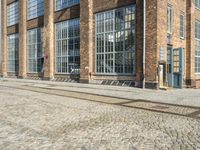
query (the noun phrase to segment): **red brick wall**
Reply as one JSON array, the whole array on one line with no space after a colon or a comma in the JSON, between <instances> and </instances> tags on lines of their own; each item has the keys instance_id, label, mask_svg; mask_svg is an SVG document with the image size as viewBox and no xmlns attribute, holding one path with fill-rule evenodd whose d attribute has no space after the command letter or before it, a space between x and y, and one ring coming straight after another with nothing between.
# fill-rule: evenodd
<instances>
[{"instance_id":1,"label":"red brick wall","mask_svg":"<svg viewBox=\"0 0 200 150\"><path fill-rule=\"evenodd\" d=\"M14 34L19 32L19 27L17 23L16 25L15 25L8 27L7 28L7 34L9 35L10 34Z\"/></svg>"},{"instance_id":2,"label":"red brick wall","mask_svg":"<svg viewBox=\"0 0 200 150\"><path fill-rule=\"evenodd\" d=\"M7 0L7 5L8 5L16 1L19 1L17 0Z\"/></svg>"},{"instance_id":3,"label":"red brick wall","mask_svg":"<svg viewBox=\"0 0 200 150\"><path fill-rule=\"evenodd\" d=\"M158 65L160 56L159 52L161 47L164 48L165 54L165 64L167 60L167 8L168 4L172 4L174 11L173 34L172 44L174 48L184 47L185 51L185 75L186 80L189 85L199 86L200 74L195 74L195 21L196 19L200 20L200 10L195 9L195 0L147 0L147 10L146 43L146 71L145 76L147 87L156 87L158 83L157 70ZM136 81L137 85L141 85L143 77L142 61L143 57L143 0L81 0L81 4L73 6L73 7L54 12L54 23L74 18L80 17L81 25L81 50L81 73L80 78L86 81L90 81L90 77L89 73L95 72L94 63L95 65L94 55L95 57L95 13L113 9L133 4L137 5L136 6L136 74L133 76L106 76L92 75L92 79L119 80L131 80ZM27 21L27 29L30 29L44 26L44 16ZM185 34L186 38L181 39L179 35L180 27L180 16L181 12L185 14L185 25L186 29ZM12 34L18 32L18 25L7 27L7 34ZM16 0L7 0L8 5Z\"/></svg>"},{"instance_id":4,"label":"red brick wall","mask_svg":"<svg viewBox=\"0 0 200 150\"><path fill-rule=\"evenodd\" d=\"M43 27L44 25L44 18L42 15L41 17L35 18L27 21L27 30L29 30L34 28Z\"/></svg>"},{"instance_id":5,"label":"red brick wall","mask_svg":"<svg viewBox=\"0 0 200 150\"><path fill-rule=\"evenodd\" d=\"M63 9L59 11L56 11L54 15L55 22L58 22L71 19L74 18L79 18L80 16L80 5L76 5L70 8Z\"/></svg>"}]
</instances>

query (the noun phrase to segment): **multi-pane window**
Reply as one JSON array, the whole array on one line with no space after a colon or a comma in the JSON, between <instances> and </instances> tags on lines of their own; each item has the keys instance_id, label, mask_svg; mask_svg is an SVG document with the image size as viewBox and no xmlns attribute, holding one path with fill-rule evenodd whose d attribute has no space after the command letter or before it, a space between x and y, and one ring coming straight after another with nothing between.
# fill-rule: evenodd
<instances>
[{"instance_id":1,"label":"multi-pane window","mask_svg":"<svg viewBox=\"0 0 200 150\"><path fill-rule=\"evenodd\" d=\"M8 4L7 15L7 20L8 26L11 26L17 23L18 23L19 19L19 2L15 2L13 3L9 5Z\"/></svg>"},{"instance_id":2,"label":"multi-pane window","mask_svg":"<svg viewBox=\"0 0 200 150\"><path fill-rule=\"evenodd\" d=\"M168 34L172 34L173 28L173 9L172 5L168 5L167 12L167 30Z\"/></svg>"},{"instance_id":3,"label":"multi-pane window","mask_svg":"<svg viewBox=\"0 0 200 150\"><path fill-rule=\"evenodd\" d=\"M180 37L183 38L185 37L185 22L184 15L182 13L180 16Z\"/></svg>"},{"instance_id":4,"label":"multi-pane window","mask_svg":"<svg viewBox=\"0 0 200 150\"><path fill-rule=\"evenodd\" d=\"M179 73L180 63L180 51L179 53L180 49L174 49L173 52L173 72L175 73Z\"/></svg>"},{"instance_id":5,"label":"multi-pane window","mask_svg":"<svg viewBox=\"0 0 200 150\"><path fill-rule=\"evenodd\" d=\"M200 0L195 0L195 3L196 7L200 9Z\"/></svg>"},{"instance_id":6,"label":"multi-pane window","mask_svg":"<svg viewBox=\"0 0 200 150\"><path fill-rule=\"evenodd\" d=\"M58 73L79 74L80 70L80 20L78 19L72 19L74 20L70 20L62 22L56 24L56 48L56 69L57 73Z\"/></svg>"},{"instance_id":7,"label":"multi-pane window","mask_svg":"<svg viewBox=\"0 0 200 150\"><path fill-rule=\"evenodd\" d=\"M56 0L56 10L60 10L65 8L70 7L72 6L80 3L80 0Z\"/></svg>"},{"instance_id":8,"label":"multi-pane window","mask_svg":"<svg viewBox=\"0 0 200 150\"><path fill-rule=\"evenodd\" d=\"M32 19L43 15L44 13L44 0L28 0L28 19Z\"/></svg>"},{"instance_id":9,"label":"multi-pane window","mask_svg":"<svg viewBox=\"0 0 200 150\"><path fill-rule=\"evenodd\" d=\"M200 21L196 21L195 24L195 69L196 73L200 73Z\"/></svg>"},{"instance_id":10,"label":"multi-pane window","mask_svg":"<svg viewBox=\"0 0 200 150\"><path fill-rule=\"evenodd\" d=\"M127 6L129 7L125 7L114 10L109 11L96 14L96 73L115 74L134 74L135 72L135 6Z\"/></svg>"},{"instance_id":11,"label":"multi-pane window","mask_svg":"<svg viewBox=\"0 0 200 150\"><path fill-rule=\"evenodd\" d=\"M43 42L43 33L41 28L38 28L30 30L28 32L28 46L27 44L28 52L28 72L33 73L42 72L43 65L44 59L44 54L42 40Z\"/></svg>"},{"instance_id":12,"label":"multi-pane window","mask_svg":"<svg viewBox=\"0 0 200 150\"><path fill-rule=\"evenodd\" d=\"M8 72L18 72L19 68L19 39L18 34L11 34L13 35L9 35L8 38Z\"/></svg>"}]
</instances>

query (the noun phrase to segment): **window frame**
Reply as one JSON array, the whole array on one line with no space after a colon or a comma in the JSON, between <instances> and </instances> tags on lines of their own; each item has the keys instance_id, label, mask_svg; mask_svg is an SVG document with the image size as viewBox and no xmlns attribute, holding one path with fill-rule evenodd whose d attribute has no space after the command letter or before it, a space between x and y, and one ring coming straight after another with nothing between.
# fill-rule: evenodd
<instances>
[{"instance_id":1,"label":"window frame","mask_svg":"<svg viewBox=\"0 0 200 150\"><path fill-rule=\"evenodd\" d=\"M195 0L195 5L196 9L200 10L200 0Z\"/></svg>"},{"instance_id":2,"label":"window frame","mask_svg":"<svg viewBox=\"0 0 200 150\"><path fill-rule=\"evenodd\" d=\"M174 18L174 9L172 4L168 4L167 9L167 33L172 35L173 34L173 30ZM168 13L169 11L170 9L171 14L170 12L171 16L171 18Z\"/></svg>"},{"instance_id":3,"label":"window frame","mask_svg":"<svg viewBox=\"0 0 200 150\"><path fill-rule=\"evenodd\" d=\"M73 0L72 4L71 5L63 6L64 5L63 2L65 0L55 0L55 11L60 11L64 9L72 7L76 5L80 4L80 0ZM56 3L60 3L60 5L59 5ZM67 0L67 2L69 1L71 0ZM59 1L61 2L58 2ZM61 7L58 7L59 6Z\"/></svg>"},{"instance_id":4,"label":"window frame","mask_svg":"<svg viewBox=\"0 0 200 150\"><path fill-rule=\"evenodd\" d=\"M11 34L7 36L7 41L8 39L7 43L8 49L8 55L7 57L8 61L7 59L8 64L7 65L8 69L8 73L18 73L19 71L19 34L17 33L15 34ZM10 66L12 65L14 64L14 66Z\"/></svg>"},{"instance_id":5,"label":"window frame","mask_svg":"<svg viewBox=\"0 0 200 150\"><path fill-rule=\"evenodd\" d=\"M130 6L121 7L107 11L102 12L98 13L95 14L95 58L95 71L94 71L96 75L112 75L117 76L115 75L126 76L132 76L136 74L136 20L134 17L134 27L128 29L124 27L126 22L124 22L123 27L125 29L121 29L123 30L116 29L117 22L116 24L116 12L120 10L121 9L123 9L123 13L125 12L126 8L131 8L132 6L134 10L133 15L136 15L136 6L134 5L128 5ZM112 55L113 53L113 67L112 67L114 71L111 73L105 71L105 65L106 54L109 54L109 52L105 52L106 43L105 38L106 40L106 34L110 34L108 33L113 33L114 39L113 50ZM106 32L104 31L100 33L96 33L98 32L97 23L97 15L101 15L102 14L104 15L104 19L102 20L105 20L105 14L111 12L114 14L113 19L113 30L111 31ZM97 69L97 60L98 54L100 55L100 53L99 52L97 55L97 36L103 34L103 41L104 39L103 48L103 53L102 53L104 61L103 69L104 71L102 72L98 72ZM133 68L132 73L125 73L125 68L126 70L125 63L125 58L124 58L127 53L127 52L131 52L134 55L132 60L133 62ZM125 35L126 31L128 31L130 30L134 33L133 36L134 41L132 44L133 46L132 51L126 51L125 48L126 43L125 39ZM123 73L117 73L115 69L116 69L115 63L116 61L116 54L122 54L123 56ZM116 34L119 32L124 32L123 40L123 50L121 51L116 51ZM103 25L104 30L106 29L105 24L104 22Z\"/></svg>"},{"instance_id":6,"label":"window frame","mask_svg":"<svg viewBox=\"0 0 200 150\"><path fill-rule=\"evenodd\" d=\"M195 23L195 60L194 58L195 62L195 74L200 74L200 66L196 64L200 64L200 22L199 20L196 20ZM199 54L197 54L198 52Z\"/></svg>"},{"instance_id":7,"label":"window frame","mask_svg":"<svg viewBox=\"0 0 200 150\"><path fill-rule=\"evenodd\" d=\"M44 16L44 0L41 0L43 2L40 2L40 0L33 0L28 0L27 3L27 20L31 20L39 17ZM32 5L30 4L34 3L35 1L36 5ZM35 8L34 11L30 8ZM42 6L40 6L39 5L41 5L42 3ZM39 7L38 9L38 5L39 6Z\"/></svg>"},{"instance_id":8,"label":"window frame","mask_svg":"<svg viewBox=\"0 0 200 150\"><path fill-rule=\"evenodd\" d=\"M33 28L35 29L31 29L27 31L27 63L28 73L41 73L43 69L44 65L43 67L44 64L42 64L42 59L44 59L44 55L43 40L43 29L41 28ZM35 41L30 43L30 32L35 32ZM34 45L35 56L30 58L30 47L33 47ZM32 66L34 67L30 69L30 61L33 61L32 64L35 60L35 66ZM39 72L39 69L38 64L39 64L38 60L41 59L40 70ZM38 33L42 34L39 37L42 39L38 39ZM42 49L38 49L38 45L40 48ZM32 51L34 50L32 49L31 49ZM40 55L38 54L41 53ZM32 36L31 38L33 38Z\"/></svg>"},{"instance_id":9,"label":"window frame","mask_svg":"<svg viewBox=\"0 0 200 150\"><path fill-rule=\"evenodd\" d=\"M55 47L55 72L56 74L67 75L79 75L80 73L80 18L76 18L74 19L66 20L61 22L57 22L55 25ZM69 57L73 57L73 63L78 63L78 67L77 65L70 65L74 67L74 72L70 72L69 69ZM69 29L70 25L69 27L70 22L72 25L73 23L77 25L75 26L78 27L76 31L77 36L74 36L75 32L75 30L73 30L73 37L69 34L72 33ZM70 43L73 38L73 55L69 55L69 41ZM58 27L61 32L60 35L62 36L57 37L58 35L57 31ZM67 63L66 68L66 70L63 69L63 63ZM66 49L67 50L63 50L63 42L65 43ZM63 28L66 27L65 32L67 33L63 34ZM60 49L57 49L58 46L61 46ZM75 45L79 47L75 49ZM78 61L77 61L75 57L78 57ZM78 41L76 44L75 40L79 40ZM64 34L67 37L63 37ZM64 56L63 53L66 53ZM60 56L59 54L60 52ZM62 28L59 28L60 27Z\"/></svg>"},{"instance_id":10,"label":"window frame","mask_svg":"<svg viewBox=\"0 0 200 150\"><path fill-rule=\"evenodd\" d=\"M19 23L19 1L16 1L8 5L7 6L7 26L9 27L15 25ZM12 9L13 7L13 11Z\"/></svg>"},{"instance_id":11,"label":"window frame","mask_svg":"<svg viewBox=\"0 0 200 150\"><path fill-rule=\"evenodd\" d=\"M180 31L179 35L181 39L185 39L185 14L182 12L181 11L180 18ZM181 17L182 17L182 18L181 19ZM181 20L182 19L184 20ZM182 23L184 24L181 24ZM181 36L181 34L182 34L182 35Z\"/></svg>"}]
</instances>

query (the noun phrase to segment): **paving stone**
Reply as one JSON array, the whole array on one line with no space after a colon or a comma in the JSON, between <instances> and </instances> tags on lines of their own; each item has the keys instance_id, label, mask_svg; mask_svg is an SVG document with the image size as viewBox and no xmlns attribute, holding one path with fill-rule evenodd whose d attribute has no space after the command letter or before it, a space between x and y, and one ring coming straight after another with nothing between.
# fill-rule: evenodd
<instances>
[{"instance_id":1,"label":"paving stone","mask_svg":"<svg viewBox=\"0 0 200 150\"><path fill-rule=\"evenodd\" d=\"M75 150L79 149L94 150L104 149L117 150L132 150L137 149L159 150L170 149L168 150L200 149L200 119L191 118L183 116L163 113L115 105L107 104L91 101L87 101L80 99L46 94L44 93L28 91L5 87L6 83L4 86L0 85L0 149L13 150L40 149L49 150L60 149ZM171 111L180 111L180 113L190 112L190 108L180 109L176 107L171 107ZM153 107L158 108L153 105L138 103L138 105ZM41 84L41 87L46 86Z\"/></svg>"},{"instance_id":2,"label":"paving stone","mask_svg":"<svg viewBox=\"0 0 200 150\"><path fill-rule=\"evenodd\" d=\"M164 104L160 104L147 102L132 102L134 103L122 104L126 106L131 106L141 108L147 109L160 111L165 112L174 113L181 114L185 115L190 114L199 110L197 107L197 109L188 107L176 106L168 105Z\"/></svg>"}]
</instances>

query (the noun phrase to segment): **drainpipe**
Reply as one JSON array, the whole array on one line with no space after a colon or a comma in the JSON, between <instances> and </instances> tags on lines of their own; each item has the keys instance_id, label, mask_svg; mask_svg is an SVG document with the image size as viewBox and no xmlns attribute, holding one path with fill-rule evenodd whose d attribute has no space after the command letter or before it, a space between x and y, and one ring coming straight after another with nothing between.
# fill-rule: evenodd
<instances>
[{"instance_id":1,"label":"drainpipe","mask_svg":"<svg viewBox=\"0 0 200 150\"><path fill-rule=\"evenodd\" d=\"M145 59L146 55L146 0L143 0L143 90L145 87L145 72L146 68L145 70L146 65L145 67L146 61L146 57Z\"/></svg>"}]
</instances>

